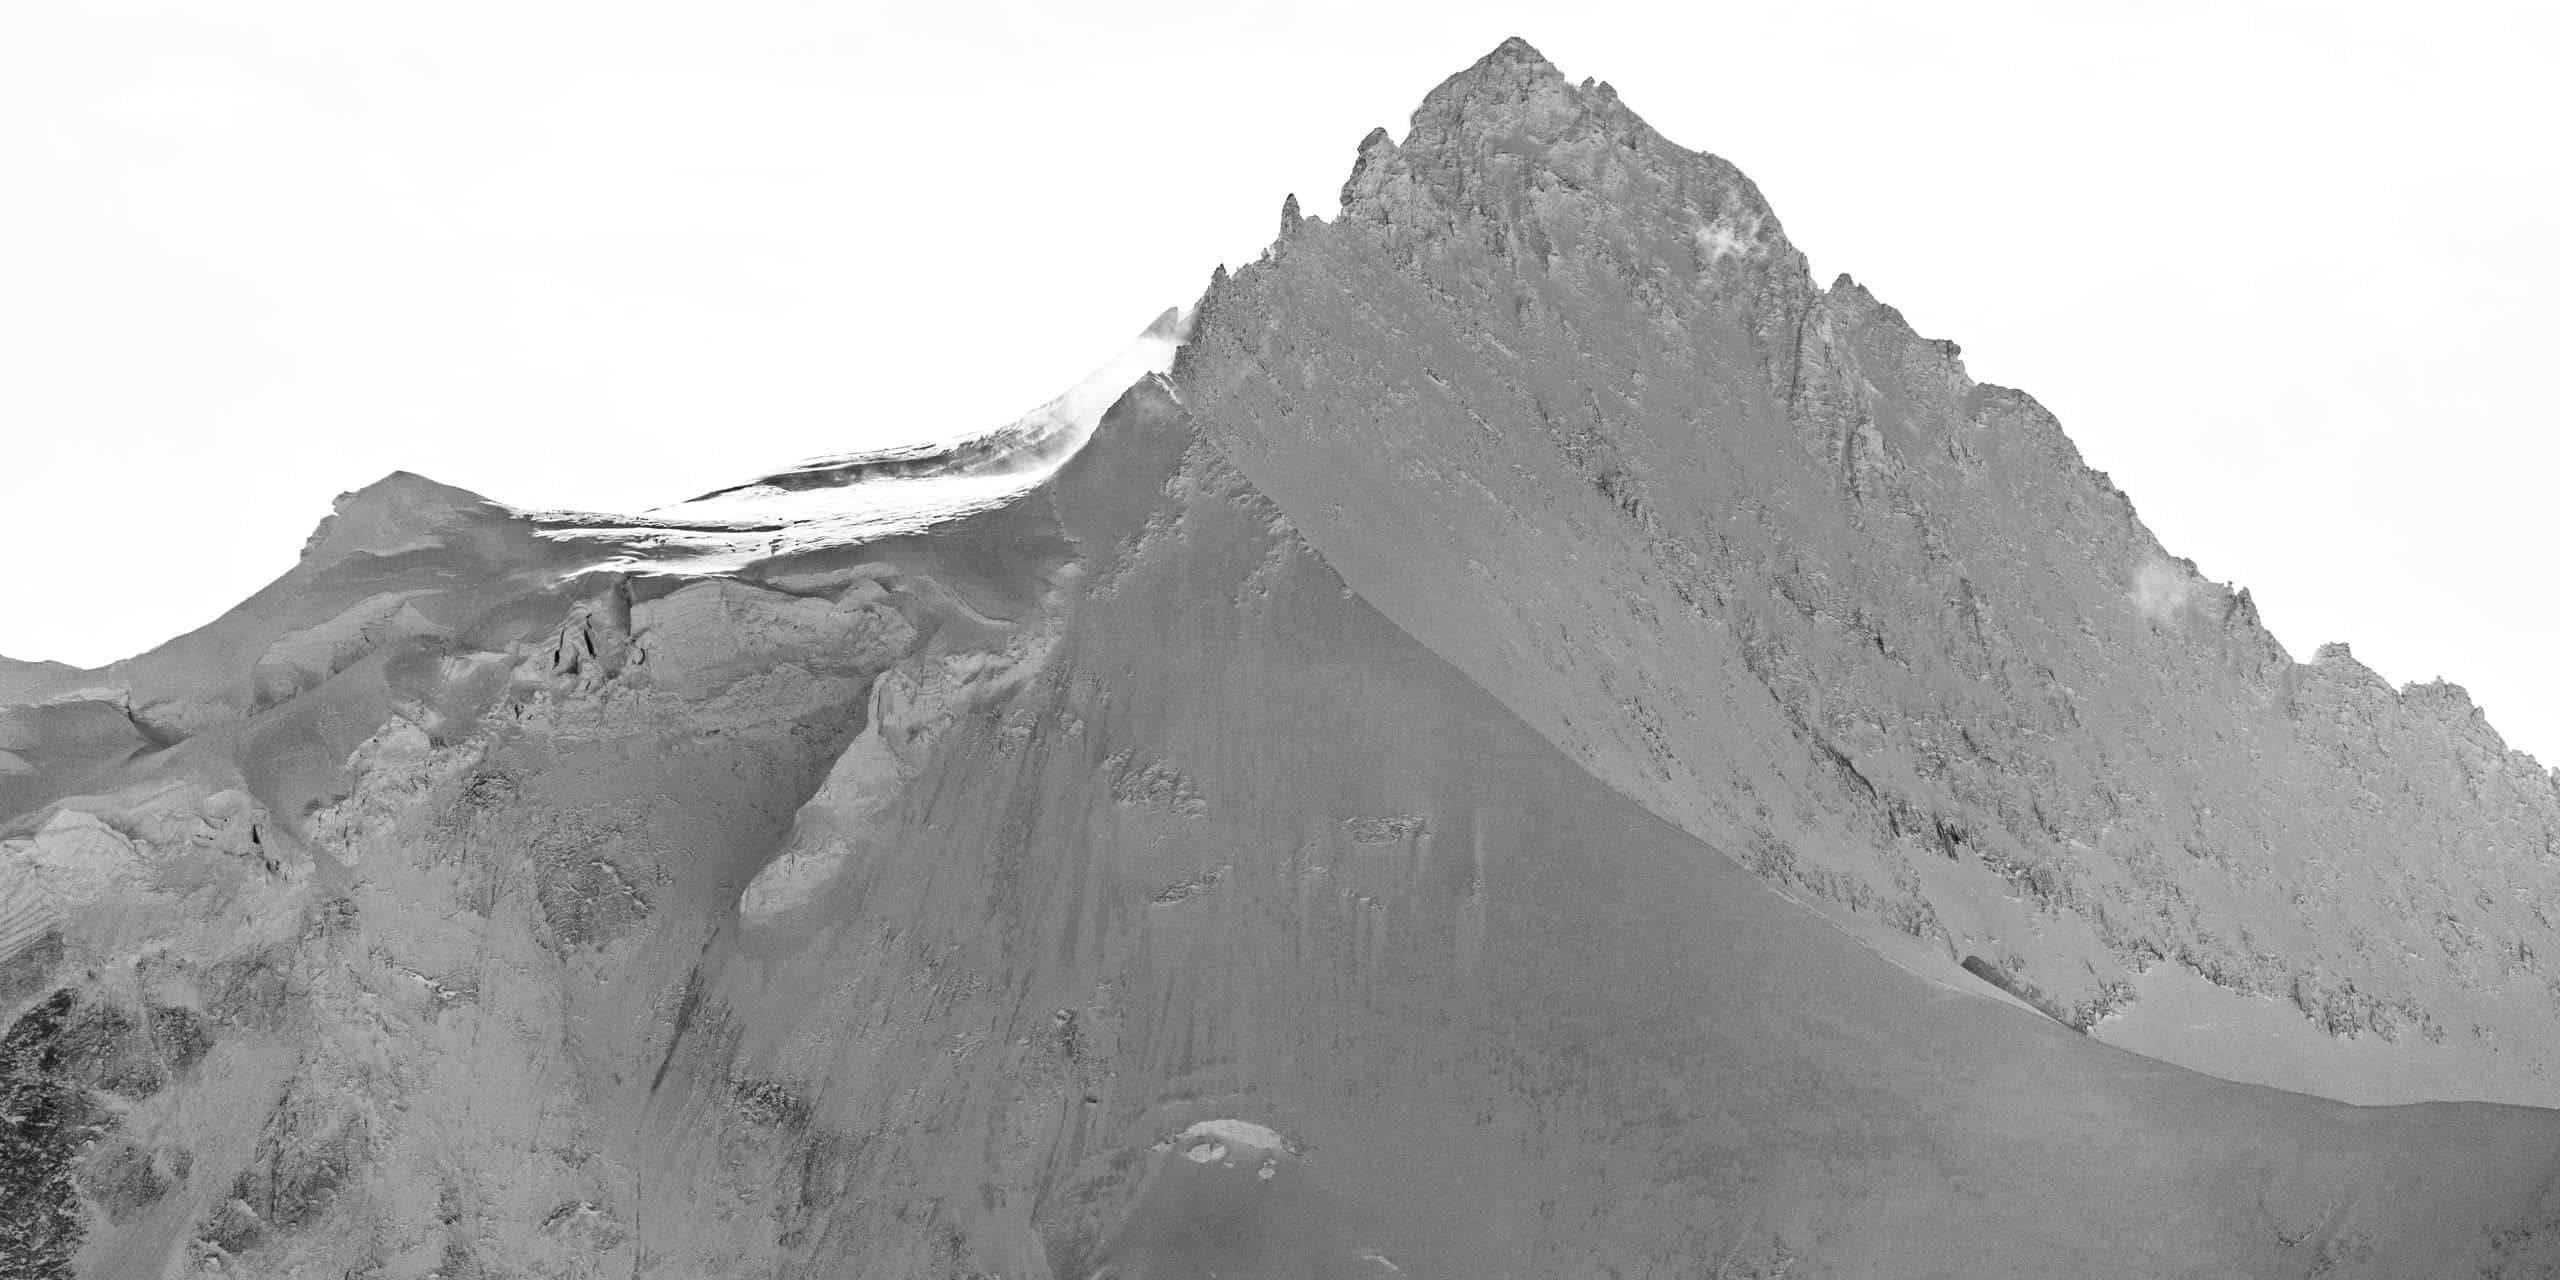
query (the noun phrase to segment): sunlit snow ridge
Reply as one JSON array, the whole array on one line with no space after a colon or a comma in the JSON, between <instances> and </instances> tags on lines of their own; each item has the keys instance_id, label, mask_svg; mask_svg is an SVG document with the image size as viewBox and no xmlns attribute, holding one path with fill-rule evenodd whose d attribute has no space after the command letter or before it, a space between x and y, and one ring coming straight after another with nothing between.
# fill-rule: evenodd
<instances>
[{"instance_id":1,"label":"sunlit snow ridge","mask_svg":"<svg viewBox=\"0 0 2560 1280\"><path fill-rule=\"evenodd\" d=\"M540 536L562 541L607 539L630 550L580 571L645 569L722 573L774 557L905 534L1008 502L1047 479L1088 441L1103 414L1138 381L1167 374L1190 329L1191 312L1170 308L1111 360L1052 400L1006 426L956 441L822 457L757 480L629 517L557 510L521 513L543 526Z\"/></svg>"}]
</instances>

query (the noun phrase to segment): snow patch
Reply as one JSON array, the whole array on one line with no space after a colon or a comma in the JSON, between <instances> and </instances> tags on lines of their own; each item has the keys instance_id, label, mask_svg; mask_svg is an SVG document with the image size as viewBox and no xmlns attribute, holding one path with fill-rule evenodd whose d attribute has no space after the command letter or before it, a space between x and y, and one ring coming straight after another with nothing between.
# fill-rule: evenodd
<instances>
[{"instance_id":1,"label":"snow patch","mask_svg":"<svg viewBox=\"0 0 2560 1280\"><path fill-rule=\"evenodd\" d=\"M42 707L51 707L83 702L103 702L122 708L128 707L128 690L119 686L93 685L54 693L27 705Z\"/></svg>"},{"instance_id":2,"label":"snow patch","mask_svg":"<svg viewBox=\"0 0 2560 1280\"><path fill-rule=\"evenodd\" d=\"M1697 250L1710 266L1729 258L1752 258L1764 252L1760 242L1763 229L1762 219L1754 216L1738 222L1726 217L1701 223L1694 234Z\"/></svg>"},{"instance_id":3,"label":"snow patch","mask_svg":"<svg viewBox=\"0 0 2560 1280\"><path fill-rule=\"evenodd\" d=\"M1268 1151L1286 1151L1290 1149L1285 1137L1268 1127L1236 1119L1211 1119L1192 1124L1176 1141L1185 1142L1208 1140Z\"/></svg>"},{"instance_id":4,"label":"snow patch","mask_svg":"<svg viewBox=\"0 0 2560 1280\"><path fill-rule=\"evenodd\" d=\"M1009 695L1038 670L1049 641L1037 638L1019 642L1001 653L971 652L912 659L881 672L873 681L863 728L839 757L817 792L801 807L783 853L754 875L739 901L741 919L749 925L761 925L810 902L859 852L882 839L877 827L905 782L921 772L939 735L962 716ZM897 642L901 647L913 641L912 630Z\"/></svg>"},{"instance_id":5,"label":"snow patch","mask_svg":"<svg viewBox=\"0 0 2560 1280\"><path fill-rule=\"evenodd\" d=\"M2189 574L2156 555L2135 570L2129 601L2148 619L2157 625L2171 623L2186 609L2191 596L2192 581Z\"/></svg>"}]
</instances>

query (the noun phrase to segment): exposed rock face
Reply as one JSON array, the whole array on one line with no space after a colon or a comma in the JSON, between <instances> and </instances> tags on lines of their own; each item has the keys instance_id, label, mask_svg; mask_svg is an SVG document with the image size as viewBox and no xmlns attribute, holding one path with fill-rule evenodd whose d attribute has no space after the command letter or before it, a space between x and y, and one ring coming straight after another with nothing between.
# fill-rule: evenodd
<instances>
[{"instance_id":1,"label":"exposed rock face","mask_svg":"<svg viewBox=\"0 0 2560 1280\"><path fill-rule=\"evenodd\" d=\"M2260 624L2249 599L2166 552L2034 400L1967 378L1953 344L1924 338L1847 277L1819 290L1757 191L1728 164L1665 142L1602 85L1574 85L1516 41L1434 92L1401 144L1370 135L1333 223L1308 220L1207 298L1177 378L1203 427L1360 593L1618 790L1870 935L1893 931L2008 965L2097 1035L2250 1079L2375 1102L2449 1096L2560 1104L2560 983L2547 970L2560 877L2560 791L2549 771L2505 746L2456 687L2389 688L2337 648L2297 666ZM2178 1035L2199 1011L2370 1042L2332 1055L2306 1044L2241 1060ZM2157 1017L2138 998L2184 974L2202 978Z\"/></svg>"},{"instance_id":2,"label":"exposed rock face","mask_svg":"<svg viewBox=\"0 0 2560 1280\"><path fill-rule=\"evenodd\" d=\"M2287 989L2288 1073L2335 1090L2529 1093L2479 1063L2489 1033L2530 1063L2553 1043L2496 965L2385 954L2441 898L2488 947L2525 934L2552 793L2450 690L2383 688L2342 652L2294 667L2234 595L2165 556L2031 401L1982 386L1852 285L1819 291L1741 176L1654 137L1602 87L1574 88L1517 41L1432 95L1405 142L1365 141L1337 222L1287 212L1272 255L1212 287L1170 377L1140 377L1095 427L1074 396L941 458L833 459L651 519L518 512L406 475L345 498L289 575L210 627L105 672L56 674L0 723L19 784L0 830L0 1276L1052 1276L2545 1274L2560 1258L2560 1115L2473 1103L2374 1110L2217 1080L2078 1035L2142 969ZM753 515L752 501L1006 476L918 520ZM2388 1029L2400 1059L2347 1057Z\"/></svg>"}]
</instances>

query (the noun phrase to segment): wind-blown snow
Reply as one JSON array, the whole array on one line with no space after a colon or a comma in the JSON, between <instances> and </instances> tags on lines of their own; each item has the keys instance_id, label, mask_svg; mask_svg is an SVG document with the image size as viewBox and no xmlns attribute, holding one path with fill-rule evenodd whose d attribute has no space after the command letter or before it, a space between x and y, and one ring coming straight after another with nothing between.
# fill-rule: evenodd
<instances>
[{"instance_id":1,"label":"wind-blown snow","mask_svg":"<svg viewBox=\"0 0 2560 1280\"><path fill-rule=\"evenodd\" d=\"M731 571L762 559L910 533L1008 502L1045 480L1088 441L1104 413L1137 382L1166 375L1190 328L1190 312L1169 309L1115 357L1055 398L1004 427L941 445L914 446L817 458L758 480L627 517L575 512L525 512L554 540L606 539L637 549L582 570L678 569L694 573Z\"/></svg>"}]
</instances>

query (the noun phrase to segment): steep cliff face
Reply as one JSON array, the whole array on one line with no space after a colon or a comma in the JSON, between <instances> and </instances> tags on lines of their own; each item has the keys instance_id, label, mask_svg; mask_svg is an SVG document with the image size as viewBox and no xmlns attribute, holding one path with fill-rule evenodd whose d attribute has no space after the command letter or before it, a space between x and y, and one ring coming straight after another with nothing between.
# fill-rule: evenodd
<instances>
[{"instance_id":1,"label":"steep cliff face","mask_svg":"<svg viewBox=\"0 0 2560 1280\"><path fill-rule=\"evenodd\" d=\"M2537 865L2517 842L2446 871L2389 841L2527 838L2550 793L2449 691L2385 689L2341 652L2296 668L2231 595L2168 560L2025 398L1981 386L1851 285L1818 292L1740 175L1657 139L1600 88L1574 88L1516 41L1430 98L1405 143L1366 142L1338 223L1288 216L1276 248L1051 407L941 454L835 458L641 517L517 511L408 475L346 497L289 574L213 625L103 672L29 672L1 719L0 1276L1097 1276L2546 1274L2560 1259L2553 1113L2473 1103L2374 1109L2217 1080L2074 1033L2138 967L2235 983L2266 937L2337 962L2276 1022L2237 1024L2339 1090L2409 1088L2421 1053L2450 1093L2493 1078L2461 1035L2433 1041L2352 925L2509 880L2460 920L2508 921ZM2210 1010L2211 994L2163 987L2099 1034L2173 1003ZM2480 1024L2540 1060L2528 1023Z\"/></svg>"},{"instance_id":2,"label":"steep cliff face","mask_svg":"<svg viewBox=\"0 0 2560 1280\"><path fill-rule=\"evenodd\" d=\"M1516 40L1432 93L1401 143L1370 136L1332 222L1289 215L1268 255L1212 288L1176 378L1205 428L1362 594L1613 786L1856 928L1928 940L1950 966L1976 955L2075 1026L2230 1075L2375 1102L2444 1096L2559 1101L2560 989L2545 971L2560 880L2560 793L2548 771L2505 747L2456 687L2387 688L2343 651L2297 666L2259 623L2250 599L2167 552L2033 399L1968 378L1951 343L1927 339L1847 277L1819 290L1757 191L1728 165L1661 139L1602 85L1575 85ZM2199 1017L2230 1024L2209 1044L2180 1034Z\"/></svg>"}]
</instances>

